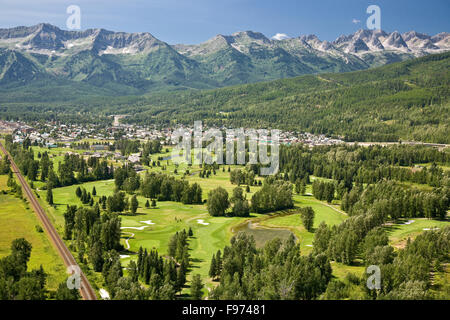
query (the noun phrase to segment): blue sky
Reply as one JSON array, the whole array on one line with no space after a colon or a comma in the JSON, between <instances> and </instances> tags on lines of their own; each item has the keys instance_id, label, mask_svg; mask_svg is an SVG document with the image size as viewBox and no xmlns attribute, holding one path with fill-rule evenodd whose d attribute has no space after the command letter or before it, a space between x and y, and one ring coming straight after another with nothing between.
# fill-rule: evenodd
<instances>
[{"instance_id":1,"label":"blue sky","mask_svg":"<svg viewBox=\"0 0 450 320\"><path fill-rule=\"evenodd\" d=\"M249 30L261 32L269 38L280 32L293 37L305 34L315 34L322 40L335 40L339 35L352 33L361 28L366 28L366 8L370 5L378 5L381 9L381 26L384 31L404 31L414 30L432 35L443 31L450 32L450 0L385 0L381 1L351 0L194 0L130 0L124 1L110 0L0 0L0 28L36 24L40 22L49 22L65 30L67 17L66 8L73 3L81 8L81 29L103 28L115 31L136 32L149 32L158 38L171 44L180 43L192 44L202 42L218 34L231 34L238 31Z\"/></svg>"}]
</instances>

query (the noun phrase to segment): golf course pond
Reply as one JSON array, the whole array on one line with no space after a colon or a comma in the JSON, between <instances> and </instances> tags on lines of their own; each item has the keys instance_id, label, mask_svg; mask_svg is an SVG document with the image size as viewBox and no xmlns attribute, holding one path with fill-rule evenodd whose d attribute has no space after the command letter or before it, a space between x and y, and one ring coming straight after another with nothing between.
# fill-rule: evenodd
<instances>
[{"instance_id":1,"label":"golf course pond","mask_svg":"<svg viewBox=\"0 0 450 320\"><path fill-rule=\"evenodd\" d=\"M256 244L257 248L262 248L266 242L271 240L275 238L279 238L283 241L288 239L292 234L297 239L294 234L294 233L287 229L279 228L272 228L262 227L257 224L259 223L252 223L250 220L246 223L238 226L234 229L234 233L243 232L254 237Z\"/></svg>"}]
</instances>

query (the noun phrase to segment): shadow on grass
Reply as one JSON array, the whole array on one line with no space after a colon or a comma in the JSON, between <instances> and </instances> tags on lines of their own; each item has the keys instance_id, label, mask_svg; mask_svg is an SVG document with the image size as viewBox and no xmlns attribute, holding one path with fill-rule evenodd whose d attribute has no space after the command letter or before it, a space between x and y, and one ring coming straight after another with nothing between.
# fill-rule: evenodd
<instances>
[{"instance_id":1,"label":"shadow on grass","mask_svg":"<svg viewBox=\"0 0 450 320\"><path fill-rule=\"evenodd\" d=\"M133 251L130 251L126 249L119 252L120 255L128 255L133 256L137 255L137 253Z\"/></svg>"},{"instance_id":2,"label":"shadow on grass","mask_svg":"<svg viewBox=\"0 0 450 320\"><path fill-rule=\"evenodd\" d=\"M117 213L121 216L132 216L130 217L137 216L144 216L148 214L144 213L137 213L133 214L129 213Z\"/></svg>"},{"instance_id":3,"label":"shadow on grass","mask_svg":"<svg viewBox=\"0 0 450 320\"><path fill-rule=\"evenodd\" d=\"M191 260L191 262L196 263L200 263L204 261L205 260L197 258L193 258L189 260Z\"/></svg>"},{"instance_id":4,"label":"shadow on grass","mask_svg":"<svg viewBox=\"0 0 450 320\"><path fill-rule=\"evenodd\" d=\"M183 294L179 294L177 297L181 300L192 300L190 296L191 295L189 295L186 293L181 293ZM185 285L184 288L187 288Z\"/></svg>"},{"instance_id":5,"label":"shadow on grass","mask_svg":"<svg viewBox=\"0 0 450 320\"><path fill-rule=\"evenodd\" d=\"M357 259L353 260L349 266L356 267L361 267L365 266L363 260L361 259Z\"/></svg>"},{"instance_id":6,"label":"shadow on grass","mask_svg":"<svg viewBox=\"0 0 450 320\"><path fill-rule=\"evenodd\" d=\"M386 230L384 231L391 232L392 232L401 228L400 227L398 224L395 224L391 225L386 225L382 227Z\"/></svg>"}]
</instances>

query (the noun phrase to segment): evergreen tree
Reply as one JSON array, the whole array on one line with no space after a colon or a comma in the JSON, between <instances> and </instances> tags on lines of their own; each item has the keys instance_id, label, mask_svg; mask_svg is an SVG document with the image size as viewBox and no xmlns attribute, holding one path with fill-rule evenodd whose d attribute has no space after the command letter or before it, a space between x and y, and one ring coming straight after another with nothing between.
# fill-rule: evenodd
<instances>
[{"instance_id":1,"label":"evergreen tree","mask_svg":"<svg viewBox=\"0 0 450 320\"><path fill-rule=\"evenodd\" d=\"M311 232L313 228L315 213L311 206L310 208L309 206L300 209L301 217L302 221L304 226L307 231Z\"/></svg>"},{"instance_id":2,"label":"evergreen tree","mask_svg":"<svg viewBox=\"0 0 450 320\"><path fill-rule=\"evenodd\" d=\"M317 229L314 234L313 249L315 254L323 253L327 252L327 251L331 237L331 231L328 227L326 223L322 221Z\"/></svg>"},{"instance_id":3,"label":"evergreen tree","mask_svg":"<svg viewBox=\"0 0 450 320\"><path fill-rule=\"evenodd\" d=\"M79 198L81 198L82 194L82 191L79 185L76 189L76 196Z\"/></svg>"},{"instance_id":4,"label":"evergreen tree","mask_svg":"<svg viewBox=\"0 0 450 320\"><path fill-rule=\"evenodd\" d=\"M216 277L217 267L215 255L213 254L211 261L210 269L209 270L209 274L210 278L214 278L213 279Z\"/></svg>"},{"instance_id":5,"label":"evergreen tree","mask_svg":"<svg viewBox=\"0 0 450 320\"><path fill-rule=\"evenodd\" d=\"M53 205L53 194L52 189L50 185L47 185L47 189L46 200L48 203L48 204Z\"/></svg>"},{"instance_id":6,"label":"evergreen tree","mask_svg":"<svg viewBox=\"0 0 450 320\"><path fill-rule=\"evenodd\" d=\"M135 214L137 210L139 204L137 199L136 195L132 195L134 196L131 198L130 206L130 210L132 214Z\"/></svg>"},{"instance_id":7,"label":"evergreen tree","mask_svg":"<svg viewBox=\"0 0 450 320\"><path fill-rule=\"evenodd\" d=\"M103 268L104 260L103 256L101 243L97 242L95 242L90 250L89 257L90 261L92 264L95 272L101 272Z\"/></svg>"},{"instance_id":8,"label":"evergreen tree","mask_svg":"<svg viewBox=\"0 0 450 320\"><path fill-rule=\"evenodd\" d=\"M127 268L128 272L128 276L130 277L132 282L138 282L138 279L139 277L137 265L135 261L131 260Z\"/></svg>"},{"instance_id":9,"label":"evergreen tree","mask_svg":"<svg viewBox=\"0 0 450 320\"><path fill-rule=\"evenodd\" d=\"M201 300L203 293L202 291L204 286L202 282L201 278L199 274L195 274L192 279L191 285L190 294L193 300Z\"/></svg>"},{"instance_id":10,"label":"evergreen tree","mask_svg":"<svg viewBox=\"0 0 450 320\"><path fill-rule=\"evenodd\" d=\"M182 290L182 289L185 284L186 280L186 276L184 268L180 268L182 267L178 268L177 273L176 282L176 286L177 292Z\"/></svg>"}]
</instances>

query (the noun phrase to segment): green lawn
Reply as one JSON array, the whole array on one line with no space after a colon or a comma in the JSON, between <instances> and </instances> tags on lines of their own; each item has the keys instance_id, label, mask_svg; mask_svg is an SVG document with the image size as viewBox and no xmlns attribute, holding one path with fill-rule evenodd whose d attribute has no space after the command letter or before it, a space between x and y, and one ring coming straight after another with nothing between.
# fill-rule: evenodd
<instances>
[{"instance_id":1,"label":"green lawn","mask_svg":"<svg viewBox=\"0 0 450 320\"><path fill-rule=\"evenodd\" d=\"M193 260L193 267L188 279L195 273L199 273L203 279L208 279L209 264L212 255L226 246L233 234L233 228L245 222L249 218L209 217L205 205L186 205L175 202L157 202L157 208L143 208L147 199L138 195L139 207L136 216L121 215L123 231L122 242L126 248L126 239L129 238L130 252L125 252L121 254L131 256L121 260L125 267L131 259L136 259L135 254L141 246L148 249L155 248L162 254L166 254L169 239L175 232L192 227L195 236L190 240L191 256ZM278 216L283 213L273 213L269 220L263 221L269 215L252 215L252 219L261 220L261 226L283 228L292 231L300 239L303 252L308 253L311 249L313 234L304 229L298 214ZM75 191L78 185L52 189L56 207L50 207L45 203L46 191L42 190L38 192L42 204L47 207L48 214L57 227L58 231L62 234L64 222L63 214L67 204L80 206L82 202L75 196ZM325 221L330 225L338 224L346 218L336 207L317 200L310 196L302 196L294 195L294 202L297 207L310 206L316 211L316 215L314 227L318 226L321 221ZM199 183L203 191L203 198L206 199L209 191L220 186L226 189L230 194L237 185L230 184L227 166L224 173L221 168L208 178L200 178L198 174L185 177L189 183ZM95 185L97 196L112 196L115 185L113 180L90 182L80 185L90 192ZM248 200L261 187L251 186L251 193L246 193ZM201 170L197 165L189 168L191 173ZM167 173L174 169L173 162L169 162ZM203 219L208 225L199 224L197 219ZM151 171L161 171L161 167L149 169ZM127 229L126 227L145 228L141 230L133 229ZM143 222L149 220L153 223L149 225ZM161 157L168 154L162 152ZM232 169L243 167L233 166ZM182 170L179 166L178 173ZM211 286L211 281L206 283ZM162 160L163 165L167 164Z\"/></svg>"},{"instance_id":2,"label":"green lawn","mask_svg":"<svg viewBox=\"0 0 450 320\"><path fill-rule=\"evenodd\" d=\"M448 219L443 221L437 220L432 220L424 218L412 218L409 220L405 219L396 224L389 224L384 227L387 232L388 232L390 241L393 246L397 248L403 248L406 243L408 238L414 239L418 235L423 232L430 229L437 228L442 228L450 225L450 221ZM412 221L415 221L411 223L407 223Z\"/></svg>"},{"instance_id":3,"label":"green lawn","mask_svg":"<svg viewBox=\"0 0 450 320\"><path fill-rule=\"evenodd\" d=\"M333 276L340 280L344 280L347 275L347 274L352 273L357 276L360 277L365 272L365 268L362 264L361 266L361 261L356 261L355 265L350 266L338 262L332 261L331 264L333 272Z\"/></svg>"},{"instance_id":4,"label":"green lawn","mask_svg":"<svg viewBox=\"0 0 450 320\"><path fill-rule=\"evenodd\" d=\"M185 177L189 183L199 183L203 191L203 198L207 200L208 192L220 186L226 190L232 196L233 189L238 186L231 184L230 179L230 174L227 170L229 166L225 166L225 172L222 171L222 167L216 171L216 175L211 174L210 178L200 178L198 173L194 175ZM244 191L244 194L247 195L247 199L251 200L251 198L255 192L256 192L262 187L256 186L250 186L250 193L245 193L246 185L241 185L241 187ZM243 169L243 166L232 166L231 170L239 169ZM198 166L193 166L191 172L199 171ZM258 177L256 180L260 180Z\"/></svg>"},{"instance_id":5,"label":"green lawn","mask_svg":"<svg viewBox=\"0 0 450 320\"><path fill-rule=\"evenodd\" d=\"M24 238L32 244L32 252L28 266L29 270L43 266L48 275L47 287L50 289L56 289L59 283L67 278L66 270L62 261L46 236L45 232L41 233L36 230L36 226L40 224L35 214L28 204L12 195L6 194L0 194L0 258L9 255L11 243L14 239L20 238ZM6 182L7 180L7 175L0 175L0 190L7 190Z\"/></svg>"},{"instance_id":6,"label":"green lawn","mask_svg":"<svg viewBox=\"0 0 450 320\"><path fill-rule=\"evenodd\" d=\"M260 224L263 226L272 228L281 227L287 228L293 232L300 241L302 252L307 253L311 252L314 234L312 232L308 232L303 226L300 215L295 208L292 214L284 215L280 216L272 215L273 218L262 220ZM321 201L317 200L311 196L304 196L294 195L294 202L296 207L304 207L308 206L312 207L315 212L314 227L316 229L323 220L330 226L339 224L347 218L345 214L340 212L333 206Z\"/></svg>"},{"instance_id":7,"label":"green lawn","mask_svg":"<svg viewBox=\"0 0 450 320\"><path fill-rule=\"evenodd\" d=\"M191 273L200 273L204 279L208 278L209 265L212 254L227 245L232 235L231 227L243 221L244 218L210 217L205 205L186 205L172 201L162 202L157 202L157 207L146 209L144 206L146 199L138 195L139 207L136 215L121 215L122 227L147 227L142 230L128 229L123 229L122 242L126 248L125 240L130 237L130 232L136 235L129 241L131 253L121 253L132 257L123 259L123 266L127 265L130 259L134 259L133 254L137 252L140 246L148 249L155 248L162 254L166 254L169 239L175 232L192 227L195 236L190 240L191 256L193 260L193 269ZM56 225L59 232L63 232L64 219L63 217L67 204L81 206L81 201L75 196L75 191L78 185L52 189L55 202L55 208L48 206L45 202L46 190L38 191L41 203L47 208L48 215ZM95 185L97 192L97 198L103 195L108 196L113 194L114 186L113 180L84 183L80 185L90 192ZM196 219L202 219L210 225L199 224ZM151 220L153 224L149 225L141 222Z\"/></svg>"},{"instance_id":8,"label":"green lawn","mask_svg":"<svg viewBox=\"0 0 450 320\"><path fill-rule=\"evenodd\" d=\"M436 164L440 167L445 171L450 171L450 164L446 163L438 163ZM418 165L426 167L429 167L433 164L431 163L420 163L422 164L418 164Z\"/></svg>"},{"instance_id":9,"label":"green lawn","mask_svg":"<svg viewBox=\"0 0 450 320\"><path fill-rule=\"evenodd\" d=\"M163 255L167 254L167 247L170 237L176 232L191 227L194 233L194 237L190 241L192 268L188 276L188 281L194 273L199 273L208 287L214 285L209 279L208 274L211 256L226 246L235 231L239 230L250 220L257 224L257 228L273 228L267 232L267 237L272 238L277 234L276 228L292 231L299 240L303 254L311 253L314 233L306 231L302 224L298 208L307 206L311 206L315 212L314 229L324 220L329 226L339 224L347 218L346 214L339 209L339 201L335 201L331 204L318 200L311 196L311 185L308 185L304 196L294 195L295 209L264 215L253 215L249 218L209 217L205 205L186 205L175 202L157 202L157 207L146 209L144 205L147 199L138 195L139 207L136 215L121 215L122 223L122 244L127 247L127 238L130 247L128 251L121 252L123 265L125 268L131 259L137 259L136 254L140 246L149 249L155 248ZM208 192L219 186L223 187L231 194L236 185L230 184L228 166L225 164L225 172L220 168L208 178L200 178L198 173L201 169L198 165L188 166L184 164L176 165L170 160L160 160L161 167L145 167L151 172L163 172L181 179L187 169L191 173L183 178L190 183L199 183L203 191L203 198L207 199ZM82 202L75 196L75 191L78 185L53 189L55 207L50 207L45 202L46 191L42 190L38 192L41 202L47 209L48 214L56 226L59 232L63 232L64 219L63 215L67 204L80 206ZM404 237L420 233L426 227L441 226L440 222L417 219L415 224L390 227L391 242L401 241ZM84 183L80 185L90 192L95 185L97 193L96 200L100 196L107 196L112 195L115 187L113 180ZM333 275L343 280L349 272L361 275L365 268L360 265L348 266L333 262ZM163 153L151 155L152 160L157 161L158 157L166 158L171 155L170 151L165 153L165 147ZM63 155L68 149L61 150L52 149L54 160ZM251 186L251 192L245 194L249 200L260 187ZM242 168L242 166L232 166L231 169ZM199 223L197 219L202 219L204 224ZM328 180L312 177L312 179ZM39 182L34 185L40 187ZM176 168L178 173L174 174Z\"/></svg>"},{"instance_id":10,"label":"green lawn","mask_svg":"<svg viewBox=\"0 0 450 320\"><path fill-rule=\"evenodd\" d=\"M228 244L232 234L231 227L242 221L242 218L210 217L204 205L184 205L180 203L172 202L159 202L157 208L149 209L139 208L137 216L122 216L122 227L134 227L138 228L146 226L143 230L129 229L124 228L123 233L122 242L126 247L125 240L134 234L134 236L129 240L130 250L133 253L124 253L131 256L122 260L124 266L127 265L130 259L137 259L132 255L137 252L140 246L148 250L156 248L160 254L166 255L169 238L176 232L191 227L194 235L190 240L190 253L192 261L192 270L190 276L194 273L199 273L203 279L207 279L211 257L220 249L221 251ZM201 225L197 220L204 220ZM155 224L145 224L150 221Z\"/></svg>"},{"instance_id":11,"label":"green lawn","mask_svg":"<svg viewBox=\"0 0 450 320\"><path fill-rule=\"evenodd\" d=\"M55 208L51 207L45 202L46 194L46 190L41 190L37 191L40 197L40 201L43 206L47 207L47 213L54 224L55 223L58 227L62 227L64 224L64 219L63 215L66 210L67 205L75 205L79 206L82 205L81 201L76 197L75 192L78 186L85 188L88 192L92 192L93 187L95 186L97 193L96 201L101 195L109 196L113 194L114 186L114 180L104 180L102 181L90 182L78 185L74 185L66 187L58 188L53 188L53 193Z\"/></svg>"}]
</instances>

